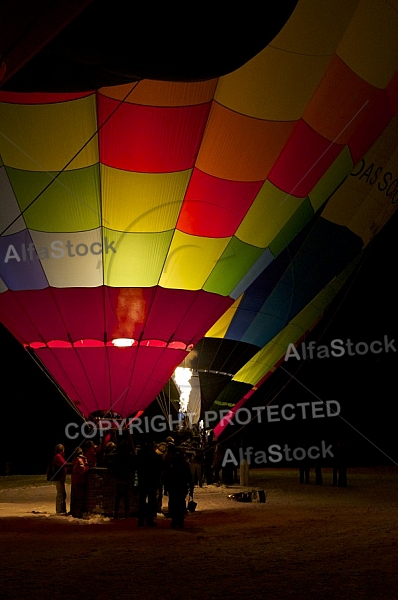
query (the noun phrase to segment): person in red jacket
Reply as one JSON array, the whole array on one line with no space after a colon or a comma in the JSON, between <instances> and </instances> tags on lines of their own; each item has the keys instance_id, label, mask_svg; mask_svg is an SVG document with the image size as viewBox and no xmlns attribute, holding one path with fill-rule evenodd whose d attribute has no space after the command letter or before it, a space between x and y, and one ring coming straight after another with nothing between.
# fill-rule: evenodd
<instances>
[{"instance_id":1,"label":"person in red jacket","mask_svg":"<svg viewBox=\"0 0 398 600\"><path fill-rule=\"evenodd\" d=\"M98 450L92 440L87 440L84 446L84 454L87 460L89 468L98 466L97 465L97 458Z\"/></svg>"},{"instance_id":2,"label":"person in red jacket","mask_svg":"<svg viewBox=\"0 0 398 600\"><path fill-rule=\"evenodd\" d=\"M71 515L76 518L82 518L83 514L85 499L85 476L88 469L88 464L83 452L82 448L78 447L75 451L72 463L71 484Z\"/></svg>"},{"instance_id":3,"label":"person in red jacket","mask_svg":"<svg viewBox=\"0 0 398 600\"><path fill-rule=\"evenodd\" d=\"M66 514L66 492L65 483L67 471L67 462L65 459L65 449L62 444L58 444L55 448L53 462L53 475L52 480L55 481L57 494L56 497L56 512L59 514Z\"/></svg>"}]
</instances>

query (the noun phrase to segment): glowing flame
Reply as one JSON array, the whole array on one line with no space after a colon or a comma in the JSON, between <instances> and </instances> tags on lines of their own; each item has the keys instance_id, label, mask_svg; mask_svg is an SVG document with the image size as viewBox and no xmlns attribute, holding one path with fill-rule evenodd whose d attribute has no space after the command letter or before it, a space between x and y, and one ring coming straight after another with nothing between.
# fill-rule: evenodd
<instances>
[{"instance_id":1,"label":"glowing flame","mask_svg":"<svg viewBox=\"0 0 398 600\"><path fill-rule=\"evenodd\" d=\"M190 393L192 388L189 382L192 376L192 370L188 368L177 367L174 373L173 377L177 387L180 394L180 412L186 412L188 405Z\"/></svg>"},{"instance_id":2,"label":"glowing flame","mask_svg":"<svg viewBox=\"0 0 398 600\"><path fill-rule=\"evenodd\" d=\"M112 344L117 347L129 347L133 345L134 341L134 339L128 338L117 338L112 340Z\"/></svg>"}]
</instances>

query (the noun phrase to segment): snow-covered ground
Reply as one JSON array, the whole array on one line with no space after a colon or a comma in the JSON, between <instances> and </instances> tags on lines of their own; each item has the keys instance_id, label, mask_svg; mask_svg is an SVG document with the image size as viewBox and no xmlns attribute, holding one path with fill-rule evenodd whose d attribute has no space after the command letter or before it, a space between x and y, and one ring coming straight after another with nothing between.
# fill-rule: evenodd
<instances>
[{"instance_id":1,"label":"snow-covered ground","mask_svg":"<svg viewBox=\"0 0 398 600\"><path fill-rule=\"evenodd\" d=\"M299 485L297 471L287 469L251 470L248 490L263 489L267 491L267 503L239 503L227 497L240 489L212 486L195 489L195 499L198 503L197 511L187 517L185 531L172 530L168 519L159 517L156 529L137 528L137 519L115 520L98 516L80 520L55 515L55 486L47 484L44 477L4 477L0 479L0 525L2 554L0 564L0 599L45 599L49 598L108 600L113 597L118 599L219 600L293 599L298 600L398 600L398 468L355 469L348 472L348 488L333 488L331 472L325 469L323 486L315 486L313 473L311 485Z\"/></svg>"}]
</instances>

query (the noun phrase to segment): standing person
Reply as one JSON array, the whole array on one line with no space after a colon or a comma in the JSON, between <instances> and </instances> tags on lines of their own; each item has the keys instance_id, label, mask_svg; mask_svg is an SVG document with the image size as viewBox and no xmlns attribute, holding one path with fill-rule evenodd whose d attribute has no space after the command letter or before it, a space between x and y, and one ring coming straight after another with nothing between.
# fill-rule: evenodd
<instances>
[{"instance_id":1,"label":"standing person","mask_svg":"<svg viewBox=\"0 0 398 600\"><path fill-rule=\"evenodd\" d=\"M347 487L347 478L348 456L348 450L347 445L344 440L340 440L334 445L333 450L334 457L333 462L333 486L343 487Z\"/></svg>"},{"instance_id":2,"label":"standing person","mask_svg":"<svg viewBox=\"0 0 398 600\"><path fill-rule=\"evenodd\" d=\"M142 528L145 524L148 527L154 527L157 525L154 521L157 513L157 491L160 484L163 459L156 454L153 440L147 439L137 456L138 494L139 495L138 516L138 526Z\"/></svg>"},{"instance_id":3,"label":"standing person","mask_svg":"<svg viewBox=\"0 0 398 600\"><path fill-rule=\"evenodd\" d=\"M165 485L167 486L169 497L169 513L172 519L171 526L173 528L180 527L182 530L184 527L184 519L186 512L186 497L188 492L193 499L193 489L194 487L190 468L181 450L176 448L164 474L165 480Z\"/></svg>"},{"instance_id":4,"label":"standing person","mask_svg":"<svg viewBox=\"0 0 398 600\"><path fill-rule=\"evenodd\" d=\"M302 445L305 451L305 454L304 458L300 459L299 473L300 475L300 484L310 484L310 478L311 462L308 453L309 444L305 441Z\"/></svg>"},{"instance_id":5,"label":"standing person","mask_svg":"<svg viewBox=\"0 0 398 600\"><path fill-rule=\"evenodd\" d=\"M310 482L310 471L311 467L307 458L305 458L301 461L299 469L300 483L300 484L304 484L302 483L309 484Z\"/></svg>"},{"instance_id":6,"label":"standing person","mask_svg":"<svg viewBox=\"0 0 398 600\"><path fill-rule=\"evenodd\" d=\"M85 498L85 475L89 468L85 457L82 448L78 447L75 451L72 463L71 488L71 515L76 518L82 518L83 514Z\"/></svg>"},{"instance_id":7,"label":"standing person","mask_svg":"<svg viewBox=\"0 0 398 600\"><path fill-rule=\"evenodd\" d=\"M164 467L164 463L165 457L167 450L167 444L164 442L162 442L156 446L155 451L157 457L158 463L158 468L160 475L159 483L157 489L156 497L157 503L157 513L160 514L162 513L163 499L164 484L162 478Z\"/></svg>"},{"instance_id":8,"label":"standing person","mask_svg":"<svg viewBox=\"0 0 398 600\"><path fill-rule=\"evenodd\" d=\"M114 518L119 519L119 508L121 499L123 501L124 509L124 517L128 518L130 514L130 506L129 493L131 480L134 469L134 460L133 449L127 439L124 439L120 444L117 450L114 466L114 472L116 480L116 490L114 512Z\"/></svg>"},{"instance_id":9,"label":"standing person","mask_svg":"<svg viewBox=\"0 0 398 600\"><path fill-rule=\"evenodd\" d=\"M66 490L65 485L67 470L67 462L65 459L65 449L62 444L58 444L55 448L52 467L53 473L52 481L55 481L57 494L56 497L56 510L57 514L66 514Z\"/></svg>"},{"instance_id":10,"label":"standing person","mask_svg":"<svg viewBox=\"0 0 398 600\"><path fill-rule=\"evenodd\" d=\"M323 484L322 467L322 460L321 456L315 460L315 468L314 466L315 476L316 480L315 481L316 485L321 485Z\"/></svg>"},{"instance_id":11,"label":"standing person","mask_svg":"<svg viewBox=\"0 0 398 600\"><path fill-rule=\"evenodd\" d=\"M222 466L223 461L224 453L222 446L220 444L216 444L214 453L213 464L213 473L214 481L216 485L220 485L221 484L220 473Z\"/></svg>"},{"instance_id":12,"label":"standing person","mask_svg":"<svg viewBox=\"0 0 398 600\"><path fill-rule=\"evenodd\" d=\"M234 479L234 470L237 470L237 466L234 466L239 464L239 460L231 465L231 461L226 461L222 463L222 479L223 483L227 485L231 485L235 482ZM231 452L235 459L235 454L231 444L226 446L226 452Z\"/></svg>"},{"instance_id":13,"label":"standing person","mask_svg":"<svg viewBox=\"0 0 398 600\"><path fill-rule=\"evenodd\" d=\"M89 468L96 467L97 465L97 456L98 452L97 448L92 440L88 440L85 442L84 449L84 454L87 460L87 461Z\"/></svg>"},{"instance_id":14,"label":"standing person","mask_svg":"<svg viewBox=\"0 0 398 600\"><path fill-rule=\"evenodd\" d=\"M235 460L232 466L233 475L232 476L234 485L239 483L238 466L240 463L240 458L239 449L238 445L236 441L232 441L234 442L231 442L231 447L233 455L235 459Z\"/></svg>"},{"instance_id":15,"label":"standing person","mask_svg":"<svg viewBox=\"0 0 398 600\"><path fill-rule=\"evenodd\" d=\"M205 477L207 485L212 485L214 481L213 472L213 467L215 447L212 442L206 442L204 448L204 467Z\"/></svg>"},{"instance_id":16,"label":"standing person","mask_svg":"<svg viewBox=\"0 0 398 600\"><path fill-rule=\"evenodd\" d=\"M200 488L203 484L203 452L198 444L194 444L194 453L191 460L190 465L191 473L194 485L199 485Z\"/></svg>"}]
</instances>

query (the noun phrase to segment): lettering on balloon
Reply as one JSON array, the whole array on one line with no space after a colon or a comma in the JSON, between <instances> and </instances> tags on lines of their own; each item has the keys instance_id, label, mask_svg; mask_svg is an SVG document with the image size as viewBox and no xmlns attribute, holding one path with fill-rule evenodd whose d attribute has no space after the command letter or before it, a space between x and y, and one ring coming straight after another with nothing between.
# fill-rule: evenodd
<instances>
[{"instance_id":1,"label":"lettering on balloon","mask_svg":"<svg viewBox=\"0 0 398 600\"><path fill-rule=\"evenodd\" d=\"M392 205L398 202L398 177L390 171L385 171L383 166L372 163L366 163L365 159L362 158L360 162L356 166L354 170L351 174L351 177L357 177L358 180L365 181L368 185L373 186L377 183L376 188L388 198L389 198Z\"/></svg>"}]
</instances>

